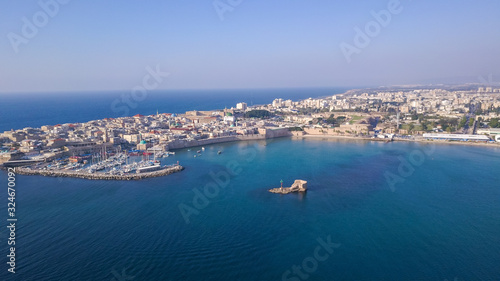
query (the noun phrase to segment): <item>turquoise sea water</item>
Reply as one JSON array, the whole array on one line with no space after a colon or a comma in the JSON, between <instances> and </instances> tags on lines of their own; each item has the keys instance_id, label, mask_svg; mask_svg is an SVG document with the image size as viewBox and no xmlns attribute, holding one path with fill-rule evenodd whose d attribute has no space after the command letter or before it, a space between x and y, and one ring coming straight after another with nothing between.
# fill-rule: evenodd
<instances>
[{"instance_id":1,"label":"turquoise sea water","mask_svg":"<svg viewBox=\"0 0 500 281\"><path fill-rule=\"evenodd\" d=\"M6 273L7 230L2 226L0 280L288 280L316 280L500 280L500 189L498 172L500 168L500 149L468 146L310 139L300 140L283 138L264 141L230 143L208 146L201 157L194 158L195 151L179 150L174 157L164 159L165 164L180 161L186 168L183 172L160 178L125 182L27 176L17 176L17 274ZM309 191L305 194L276 195L266 191L277 186L282 178L286 187L296 179L308 180ZM6 174L0 172L0 184L4 187L0 193L2 221L6 221ZM315 249L329 239L337 245L330 253L320 247L321 262L315 256ZM187 224L178 206L194 208ZM203 193L206 186L209 198L192 203L197 193ZM392 189L386 178L387 174L400 176ZM306 266L299 275L293 273L293 265ZM413 169L397 169L406 160Z\"/></svg>"}]
</instances>

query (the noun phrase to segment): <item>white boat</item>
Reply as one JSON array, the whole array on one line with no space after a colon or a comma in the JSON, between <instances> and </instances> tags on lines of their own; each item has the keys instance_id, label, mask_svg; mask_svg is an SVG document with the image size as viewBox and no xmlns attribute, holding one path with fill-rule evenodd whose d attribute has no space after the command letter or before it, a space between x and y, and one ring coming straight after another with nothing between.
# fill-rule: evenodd
<instances>
[{"instance_id":1,"label":"white boat","mask_svg":"<svg viewBox=\"0 0 500 281\"><path fill-rule=\"evenodd\" d=\"M152 163L154 164L146 165L136 169L136 173L141 173L154 171L159 170L162 168L160 164L158 163Z\"/></svg>"}]
</instances>

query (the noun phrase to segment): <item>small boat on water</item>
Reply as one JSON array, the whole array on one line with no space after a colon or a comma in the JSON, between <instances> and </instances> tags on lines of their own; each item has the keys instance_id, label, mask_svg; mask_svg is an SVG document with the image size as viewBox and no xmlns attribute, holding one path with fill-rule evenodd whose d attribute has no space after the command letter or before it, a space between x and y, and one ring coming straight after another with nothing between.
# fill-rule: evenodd
<instances>
[{"instance_id":1,"label":"small boat on water","mask_svg":"<svg viewBox=\"0 0 500 281\"><path fill-rule=\"evenodd\" d=\"M222 152L220 150L216 153L218 154L221 154Z\"/></svg>"},{"instance_id":2,"label":"small boat on water","mask_svg":"<svg viewBox=\"0 0 500 281\"><path fill-rule=\"evenodd\" d=\"M202 151L205 151L205 147L202 147Z\"/></svg>"},{"instance_id":3,"label":"small boat on water","mask_svg":"<svg viewBox=\"0 0 500 281\"><path fill-rule=\"evenodd\" d=\"M198 150L197 153L201 153L201 150Z\"/></svg>"}]
</instances>

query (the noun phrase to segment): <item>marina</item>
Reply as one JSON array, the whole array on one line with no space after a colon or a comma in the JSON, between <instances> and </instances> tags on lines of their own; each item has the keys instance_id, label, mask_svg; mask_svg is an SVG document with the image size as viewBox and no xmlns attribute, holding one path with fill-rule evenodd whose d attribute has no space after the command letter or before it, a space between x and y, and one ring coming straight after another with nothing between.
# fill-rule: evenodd
<instances>
[{"instance_id":1,"label":"marina","mask_svg":"<svg viewBox=\"0 0 500 281\"><path fill-rule=\"evenodd\" d=\"M17 169L19 174L61 177L73 177L90 179L113 180L134 180L152 177L162 176L181 171L185 168L178 163L165 165L159 160L176 154L170 151L149 153L139 151L119 152L106 151L99 154L90 154L79 156L61 157L48 162L38 159L41 162L26 162L27 164L20 163Z\"/></svg>"},{"instance_id":2,"label":"marina","mask_svg":"<svg viewBox=\"0 0 500 281\"><path fill-rule=\"evenodd\" d=\"M156 170L151 170L146 172L140 173L124 173L120 174L108 173L87 173L80 171L56 170L42 170L32 169L28 167L22 167L16 168L16 173L24 175L37 175L55 177L67 177L80 178L94 180L138 180L148 178L164 176L184 170L184 167L177 165L173 165L169 166L164 166Z\"/></svg>"}]
</instances>

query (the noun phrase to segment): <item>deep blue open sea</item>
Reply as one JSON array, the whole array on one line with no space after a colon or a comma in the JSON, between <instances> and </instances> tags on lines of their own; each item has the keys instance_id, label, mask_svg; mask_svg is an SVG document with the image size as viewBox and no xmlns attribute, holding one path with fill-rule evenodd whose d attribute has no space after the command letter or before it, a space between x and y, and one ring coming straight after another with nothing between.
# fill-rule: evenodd
<instances>
[{"instance_id":1,"label":"deep blue open sea","mask_svg":"<svg viewBox=\"0 0 500 281\"><path fill-rule=\"evenodd\" d=\"M209 90L183 90L153 91L148 92L144 95L134 95L129 91L101 92L15 93L6 93L0 94L0 132L13 129L21 129L28 126L33 127L78 122L85 122L98 119L131 116L138 114L147 115L159 113L184 113L191 110L209 110L235 107L238 102L245 102L249 105L269 104L276 98L291 99L295 101L303 99L328 96L345 92L345 88L318 88L314 89L267 89Z\"/></svg>"},{"instance_id":2,"label":"deep blue open sea","mask_svg":"<svg viewBox=\"0 0 500 281\"><path fill-rule=\"evenodd\" d=\"M173 175L139 181L94 181L79 179L16 175L16 274L7 273L7 178L5 172L0 172L0 265L0 280L298 280L500 280L500 148L448 145L437 145L401 142L387 143L361 141L281 138L262 141L227 143L208 146L201 157L193 157L196 150L178 150L175 156L162 160L166 164L178 161L187 169ZM292 184L295 179L307 180L309 189L306 194L277 195L266 192L269 188ZM77 122L60 112L61 122L49 117L47 123ZM210 103L231 106L233 97ZM90 108L94 100L80 101L80 108ZM152 105L140 113L152 113L157 111ZM36 123L43 115L34 113ZM104 112L94 118L107 117Z\"/></svg>"}]
</instances>

